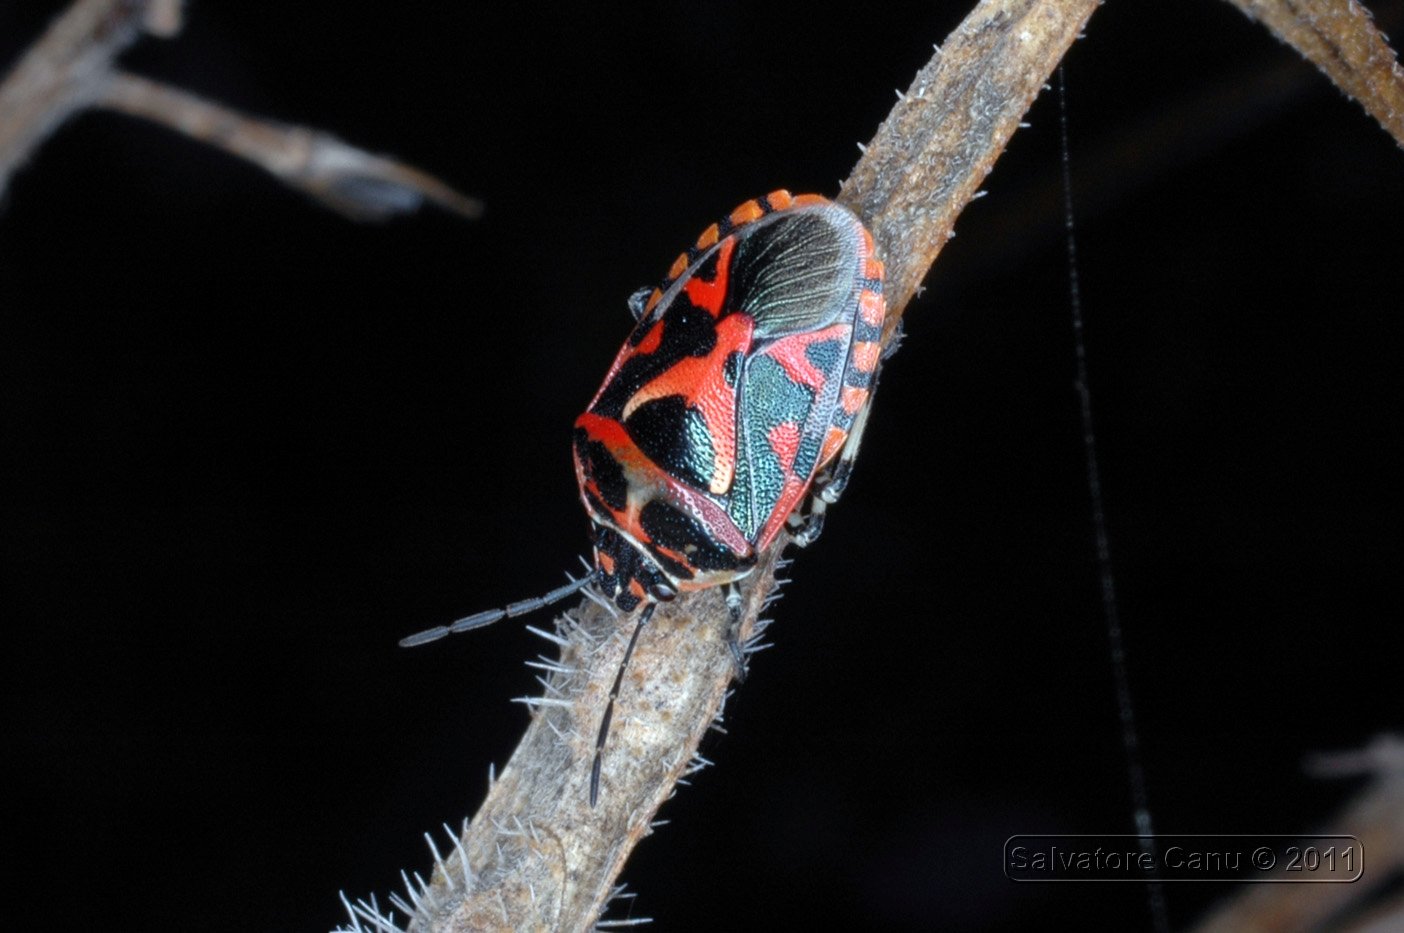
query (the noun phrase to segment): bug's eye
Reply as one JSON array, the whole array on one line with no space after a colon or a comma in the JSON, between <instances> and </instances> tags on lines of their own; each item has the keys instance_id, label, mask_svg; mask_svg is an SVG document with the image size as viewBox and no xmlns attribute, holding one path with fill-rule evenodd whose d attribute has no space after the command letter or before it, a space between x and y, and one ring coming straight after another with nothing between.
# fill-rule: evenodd
<instances>
[{"instance_id":1,"label":"bug's eye","mask_svg":"<svg viewBox=\"0 0 1404 933\"><path fill-rule=\"evenodd\" d=\"M654 583L650 588L650 593L653 598L659 601L669 601L675 598L677 594L677 590L671 586L665 583Z\"/></svg>"}]
</instances>

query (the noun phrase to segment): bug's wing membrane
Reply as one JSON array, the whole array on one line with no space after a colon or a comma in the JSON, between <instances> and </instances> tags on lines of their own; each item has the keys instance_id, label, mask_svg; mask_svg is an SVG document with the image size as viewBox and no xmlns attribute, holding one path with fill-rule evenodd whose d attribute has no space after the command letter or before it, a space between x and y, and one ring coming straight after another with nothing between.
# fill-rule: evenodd
<instances>
[{"instance_id":1,"label":"bug's wing membrane","mask_svg":"<svg viewBox=\"0 0 1404 933\"><path fill-rule=\"evenodd\" d=\"M756 322L755 336L758 341L818 330L841 319L853 287L852 271L857 258L858 241L841 207L827 205L777 216L739 241L732 264L733 309L751 316Z\"/></svg>"}]
</instances>

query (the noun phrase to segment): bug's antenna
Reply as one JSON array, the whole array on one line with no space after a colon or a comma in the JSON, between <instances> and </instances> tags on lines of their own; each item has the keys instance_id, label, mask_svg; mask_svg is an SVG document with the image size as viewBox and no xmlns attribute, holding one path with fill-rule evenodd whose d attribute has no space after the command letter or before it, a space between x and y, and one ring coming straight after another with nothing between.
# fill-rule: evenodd
<instances>
[{"instance_id":1,"label":"bug's antenna","mask_svg":"<svg viewBox=\"0 0 1404 933\"><path fill-rule=\"evenodd\" d=\"M579 591L594 581L595 577L593 570L580 578L567 578L571 581L541 596L511 603L503 608L483 611L457 620L449 624L425 630L401 639L398 644L402 647L414 647L434 641L449 635L482 627L503 619L525 615L557 602Z\"/></svg>"},{"instance_id":2,"label":"bug's antenna","mask_svg":"<svg viewBox=\"0 0 1404 933\"><path fill-rule=\"evenodd\" d=\"M623 676L642 630L651 617L658 603L650 601L642 611L628 644L612 687L597 739L594 758L591 770L589 797L591 807L595 806L598 799L602 764L602 754L608 735L615 703L621 689Z\"/></svg>"}]
</instances>

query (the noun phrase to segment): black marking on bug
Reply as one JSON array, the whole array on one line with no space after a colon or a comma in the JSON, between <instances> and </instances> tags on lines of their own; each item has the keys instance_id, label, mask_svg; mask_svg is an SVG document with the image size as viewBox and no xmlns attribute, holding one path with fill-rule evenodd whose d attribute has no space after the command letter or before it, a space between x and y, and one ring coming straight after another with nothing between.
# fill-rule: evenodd
<instances>
[{"instance_id":1,"label":"black marking on bug","mask_svg":"<svg viewBox=\"0 0 1404 933\"><path fill-rule=\"evenodd\" d=\"M803 431L803 425L800 443L791 469L793 474L802 477L808 477L812 475L817 466L818 457L822 449L822 442L824 435L822 431Z\"/></svg>"},{"instance_id":2,"label":"black marking on bug","mask_svg":"<svg viewBox=\"0 0 1404 933\"><path fill-rule=\"evenodd\" d=\"M872 342L876 342L880 339L882 331L881 327L867 323L860 314L856 320L853 339L855 343Z\"/></svg>"},{"instance_id":3,"label":"black marking on bug","mask_svg":"<svg viewBox=\"0 0 1404 933\"><path fill-rule=\"evenodd\" d=\"M883 295L883 283L882 279L878 279L865 277L861 277L858 281L860 288L870 291L878 295Z\"/></svg>"},{"instance_id":4,"label":"black marking on bug","mask_svg":"<svg viewBox=\"0 0 1404 933\"><path fill-rule=\"evenodd\" d=\"M694 575L693 571L684 564L651 545L649 547L650 557L657 562L662 571L676 579L691 579Z\"/></svg>"},{"instance_id":5,"label":"black marking on bug","mask_svg":"<svg viewBox=\"0 0 1404 933\"><path fill-rule=\"evenodd\" d=\"M610 509L591 491L587 489L583 493L587 509L593 522L597 523L601 522L612 521L613 517Z\"/></svg>"},{"instance_id":6,"label":"black marking on bug","mask_svg":"<svg viewBox=\"0 0 1404 933\"><path fill-rule=\"evenodd\" d=\"M652 353L636 353L628 358L601 392L598 400L590 410L603 417L619 420L628 401L646 384L669 369L679 361L690 356L705 357L714 349L717 339L714 319L707 311L694 305L685 292L679 291L671 300L658 324L647 317L629 338L636 347L652 326L664 327L658 349Z\"/></svg>"},{"instance_id":7,"label":"black marking on bug","mask_svg":"<svg viewBox=\"0 0 1404 933\"><path fill-rule=\"evenodd\" d=\"M630 436L643 453L679 481L694 487L705 488L710 484L715 462L716 453L704 419L700 411L687 405L683 396L672 395L652 400L638 407L624 422Z\"/></svg>"},{"instance_id":8,"label":"black marking on bug","mask_svg":"<svg viewBox=\"0 0 1404 933\"><path fill-rule=\"evenodd\" d=\"M646 504L640 512L640 524L654 545L685 555L694 567L701 570L730 570L754 564L755 557L740 558L726 547L717 543L704 527L693 518L669 503L659 500L653 500ZM672 562L666 555L655 551L652 556L667 568L665 561ZM684 568L684 573L676 575L686 579L693 575Z\"/></svg>"},{"instance_id":9,"label":"black marking on bug","mask_svg":"<svg viewBox=\"0 0 1404 933\"><path fill-rule=\"evenodd\" d=\"M827 376L831 376L836 372L841 361L845 347L839 340L825 340L811 343L805 347L805 355L810 364Z\"/></svg>"},{"instance_id":10,"label":"black marking on bug","mask_svg":"<svg viewBox=\"0 0 1404 933\"><path fill-rule=\"evenodd\" d=\"M609 508L617 511L624 509L627 501L628 484L622 467L602 442L591 440L583 429L575 429L575 439L578 456L588 476Z\"/></svg>"},{"instance_id":11,"label":"black marking on bug","mask_svg":"<svg viewBox=\"0 0 1404 933\"><path fill-rule=\"evenodd\" d=\"M710 255L698 265L690 278L711 284L715 282L718 274L720 251L714 248Z\"/></svg>"},{"instance_id":12,"label":"black marking on bug","mask_svg":"<svg viewBox=\"0 0 1404 933\"><path fill-rule=\"evenodd\" d=\"M746 355L740 351L734 351L725 358L723 369L723 377L727 386L734 389L739 379L741 369Z\"/></svg>"},{"instance_id":13,"label":"black marking on bug","mask_svg":"<svg viewBox=\"0 0 1404 933\"><path fill-rule=\"evenodd\" d=\"M854 368L850 368L845 377L845 384L851 387L863 389L867 389L871 386L873 379L873 372L870 370L861 370Z\"/></svg>"}]
</instances>

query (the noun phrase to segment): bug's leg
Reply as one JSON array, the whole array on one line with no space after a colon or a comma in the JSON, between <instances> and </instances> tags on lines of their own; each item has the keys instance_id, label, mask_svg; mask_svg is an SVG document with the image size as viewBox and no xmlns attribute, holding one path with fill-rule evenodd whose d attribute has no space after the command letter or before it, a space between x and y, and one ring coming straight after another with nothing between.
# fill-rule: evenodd
<instances>
[{"instance_id":1,"label":"bug's leg","mask_svg":"<svg viewBox=\"0 0 1404 933\"><path fill-rule=\"evenodd\" d=\"M748 672L744 650L739 638L741 619L742 598L740 589L735 582L724 584L724 592L730 618L727 634L727 644L733 659L733 678L738 683L744 682Z\"/></svg>"},{"instance_id":2,"label":"bug's leg","mask_svg":"<svg viewBox=\"0 0 1404 933\"><path fill-rule=\"evenodd\" d=\"M856 417L845 442L834 465L815 481L813 490L802 513L797 510L787 523L794 543L801 547L807 547L818 539L823 529L827 507L837 501L847 486L861 443L862 436L866 428L870 404L865 404Z\"/></svg>"},{"instance_id":3,"label":"bug's leg","mask_svg":"<svg viewBox=\"0 0 1404 933\"><path fill-rule=\"evenodd\" d=\"M789 517L787 524L792 542L801 547L807 547L818 539L822 531L828 502L816 494L810 497L803 513L798 510Z\"/></svg>"},{"instance_id":4,"label":"bug's leg","mask_svg":"<svg viewBox=\"0 0 1404 933\"><path fill-rule=\"evenodd\" d=\"M628 307L631 314L635 321L640 320L643 316L647 302L654 289L649 286L644 286L631 294L627 301Z\"/></svg>"},{"instance_id":5,"label":"bug's leg","mask_svg":"<svg viewBox=\"0 0 1404 933\"><path fill-rule=\"evenodd\" d=\"M892 333L882 350L878 366L879 371L884 364L898 351L905 337L904 321L900 318L896 323Z\"/></svg>"}]
</instances>

